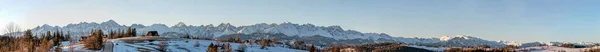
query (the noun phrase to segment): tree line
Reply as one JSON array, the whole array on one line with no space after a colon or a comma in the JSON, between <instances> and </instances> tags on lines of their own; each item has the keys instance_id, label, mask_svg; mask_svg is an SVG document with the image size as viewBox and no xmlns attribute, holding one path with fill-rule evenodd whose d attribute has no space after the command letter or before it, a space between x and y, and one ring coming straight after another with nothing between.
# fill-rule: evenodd
<instances>
[{"instance_id":1,"label":"tree line","mask_svg":"<svg viewBox=\"0 0 600 52\"><path fill-rule=\"evenodd\" d=\"M31 30L25 30L23 36L0 36L0 45L2 45L4 46L0 46L0 51L6 51L25 52L40 52L59 51L63 50L55 47L65 46L60 44L63 41L70 41L70 34L65 34L58 31L52 32L49 31L44 34L45 33L39 34L42 36L35 37L31 32Z\"/></svg>"},{"instance_id":2,"label":"tree line","mask_svg":"<svg viewBox=\"0 0 600 52\"><path fill-rule=\"evenodd\" d=\"M120 30L121 32L114 31L110 31L109 34L104 34L104 31L100 30L102 29L94 30L92 31L90 36L85 37L82 41L84 45L85 48L92 50L101 50L103 46L104 40L107 39L111 39L127 37L135 37L137 33L135 28L133 28L129 27L129 28L126 29L128 30Z\"/></svg>"},{"instance_id":3,"label":"tree line","mask_svg":"<svg viewBox=\"0 0 600 52\"><path fill-rule=\"evenodd\" d=\"M64 33L59 30L53 31L55 32L48 31L44 33L40 33L36 34L39 36L34 36L30 29L25 31L23 31L23 35L21 36L0 36L0 47L0 51L4 51L25 52L51 52L49 51L59 52L64 51L58 47L65 46L67 45L61 45L63 41L76 41L75 38L71 37L71 33ZM120 32L114 31L110 31L109 34L104 34L102 30L98 29L99 30L93 30L89 33L92 35L83 37L78 41L84 44L84 48L92 50L98 50L102 49L103 44L104 40L108 38L111 39L116 38L131 37L135 37L137 33L136 32L135 28L127 28L127 30L121 30ZM10 32L13 33L15 32Z\"/></svg>"}]
</instances>

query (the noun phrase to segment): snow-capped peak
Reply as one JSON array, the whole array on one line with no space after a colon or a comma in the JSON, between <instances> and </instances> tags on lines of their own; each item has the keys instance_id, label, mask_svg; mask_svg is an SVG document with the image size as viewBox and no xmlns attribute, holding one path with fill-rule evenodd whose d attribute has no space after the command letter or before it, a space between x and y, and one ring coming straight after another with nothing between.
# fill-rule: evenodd
<instances>
[{"instance_id":1,"label":"snow-capped peak","mask_svg":"<svg viewBox=\"0 0 600 52\"><path fill-rule=\"evenodd\" d=\"M105 21L107 22L103 22L100 24L107 24L114 25L118 25L118 23L111 19L112 20Z\"/></svg>"},{"instance_id":2,"label":"snow-capped peak","mask_svg":"<svg viewBox=\"0 0 600 52\"><path fill-rule=\"evenodd\" d=\"M222 27L233 26L229 23L222 23L218 25L218 27Z\"/></svg>"},{"instance_id":3,"label":"snow-capped peak","mask_svg":"<svg viewBox=\"0 0 600 52\"><path fill-rule=\"evenodd\" d=\"M47 24L44 24L40 27L53 27Z\"/></svg>"},{"instance_id":4,"label":"snow-capped peak","mask_svg":"<svg viewBox=\"0 0 600 52\"><path fill-rule=\"evenodd\" d=\"M476 38L476 37L467 36L467 35L456 35L456 36L443 36L439 38L442 41L454 40L453 39L463 39L463 40L468 40L473 38ZM478 39L478 38L477 38Z\"/></svg>"},{"instance_id":5,"label":"snow-capped peak","mask_svg":"<svg viewBox=\"0 0 600 52\"><path fill-rule=\"evenodd\" d=\"M103 28L112 30L113 29L118 29L114 27L120 27L120 25L118 23L111 19L112 20L109 20L105 22L100 23L100 26Z\"/></svg>"},{"instance_id":6,"label":"snow-capped peak","mask_svg":"<svg viewBox=\"0 0 600 52\"><path fill-rule=\"evenodd\" d=\"M178 23L173 27L185 27L187 25L182 22L180 22Z\"/></svg>"},{"instance_id":7,"label":"snow-capped peak","mask_svg":"<svg viewBox=\"0 0 600 52\"><path fill-rule=\"evenodd\" d=\"M439 38L439 42L433 42L432 46L433 45L442 45L457 46L461 47L474 46L480 46L485 45L493 47L502 47L506 45L505 43L495 41L491 41L485 40L475 37L464 35L458 35L454 36L444 36Z\"/></svg>"},{"instance_id":8,"label":"snow-capped peak","mask_svg":"<svg viewBox=\"0 0 600 52\"><path fill-rule=\"evenodd\" d=\"M521 46L523 44L518 42L513 41L499 40L500 41L495 41L498 42L503 43L507 45Z\"/></svg>"},{"instance_id":9,"label":"snow-capped peak","mask_svg":"<svg viewBox=\"0 0 600 52\"><path fill-rule=\"evenodd\" d=\"M168 28L166 25L162 24L152 24L151 27L167 27Z\"/></svg>"}]
</instances>

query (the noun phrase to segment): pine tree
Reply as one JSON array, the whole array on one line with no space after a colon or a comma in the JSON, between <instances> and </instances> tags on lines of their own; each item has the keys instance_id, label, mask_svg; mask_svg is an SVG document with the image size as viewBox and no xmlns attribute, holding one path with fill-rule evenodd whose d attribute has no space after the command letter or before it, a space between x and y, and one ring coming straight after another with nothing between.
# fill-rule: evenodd
<instances>
[{"instance_id":1,"label":"pine tree","mask_svg":"<svg viewBox=\"0 0 600 52\"><path fill-rule=\"evenodd\" d=\"M65 38L67 41L71 41L72 37L71 39L71 35L70 32L67 32L66 36L65 34Z\"/></svg>"},{"instance_id":2,"label":"pine tree","mask_svg":"<svg viewBox=\"0 0 600 52\"><path fill-rule=\"evenodd\" d=\"M53 46L57 46L59 42L60 43L62 39L61 35L63 35L57 30L54 35L53 41L54 39L53 43L54 41Z\"/></svg>"},{"instance_id":3,"label":"pine tree","mask_svg":"<svg viewBox=\"0 0 600 52\"><path fill-rule=\"evenodd\" d=\"M33 38L32 35L31 30L26 30L23 36L23 39L21 41L24 43L20 45L22 46L20 47L23 47L23 49L28 49L25 51L29 52L33 52L34 50L34 46L33 42L34 44L33 40L34 36Z\"/></svg>"},{"instance_id":4,"label":"pine tree","mask_svg":"<svg viewBox=\"0 0 600 52\"><path fill-rule=\"evenodd\" d=\"M50 38L51 38L49 34L51 33L48 33L44 36L42 36L42 40L39 40L42 42L39 44L41 49L38 50L41 50L37 52L44 51L42 52L47 52L47 50L50 45L49 44Z\"/></svg>"},{"instance_id":5,"label":"pine tree","mask_svg":"<svg viewBox=\"0 0 600 52\"><path fill-rule=\"evenodd\" d=\"M47 31L45 35L47 35L42 37L46 37L50 39L51 37L50 36L52 35L50 31Z\"/></svg>"},{"instance_id":6,"label":"pine tree","mask_svg":"<svg viewBox=\"0 0 600 52\"><path fill-rule=\"evenodd\" d=\"M115 31L113 35L112 33L113 39L119 38L119 33L120 35L119 31Z\"/></svg>"},{"instance_id":7,"label":"pine tree","mask_svg":"<svg viewBox=\"0 0 600 52\"><path fill-rule=\"evenodd\" d=\"M129 26L126 32L126 36L124 37L133 37L135 33L133 33L133 29L130 27Z\"/></svg>"},{"instance_id":8,"label":"pine tree","mask_svg":"<svg viewBox=\"0 0 600 52\"><path fill-rule=\"evenodd\" d=\"M121 30L121 31L118 38L122 38L126 36L124 30Z\"/></svg>"},{"instance_id":9,"label":"pine tree","mask_svg":"<svg viewBox=\"0 0 600 52\"><path fill-rule=\"evenodd\" d=\"M317 47L315 47L311 45L311 46L308 47L308 50L311 52L316 52L317 51L316 48Z\"/></svg>"},{"instance_id":10,"label":"pine tree","mask_svg":"<svg viewBox=\"0 0 600 52\"><path fill-rule=\"evenodd\" d=\"M131 31L131 27L128 27L125 34L126 34L125 37L130 37Z\"/></svg>"},{"instance_id":11,"label":"pine tree","mask_svg":"<svg viewBox=\"0 0 600 52\"><path fill-rule=\"evenodd\" d=\"M137 32L135 28L134 27L131 33L131 37L136 37L137 36Z\"/></svg>"},{"instance_id":12,"label":"pine tree","mask_svg":"<svg viewBox=\"0 0 600 52\"><path fill-rule=\"evenodd\" d=\"M98 44L101 49L103 41L102 35L103 36L104 35L102 30L98 30L97 32L96 39L99 39L95 41L99 42L101 43L98 43Z\"/></svg>"},{"instance_id":13,"label":"pine tree","mask_svg":"<svg viewBox=\"0 0 600 52\"><path fill-rule=\"evenodd\" d=\"M108 35L108 39L113 39L113 34L115 33L111 30Z\"/></svg>"},{"instance_id":14,"label":"pine tree","mask_svg":"<svg viewBox=\"0 0 600 52\"><path fill-rule=\"evenodd\" d=\"M55 47L54 52L62 52L62 49L59 47L64 46L60 44L62 43L58 43L58 47L57 45L56 48Z\"/></svg>"},{"instance_id":15,"label":"pine tree","mask_svg":"<svg viewBox=\"0 0 600 52\"><path fill-rule=\"evenodd\" d=\"M210 49L214 46L211 42L211 45L210 43L207 49L207 52L211 52L212 50Z\"/></svg>"}]
</instances>

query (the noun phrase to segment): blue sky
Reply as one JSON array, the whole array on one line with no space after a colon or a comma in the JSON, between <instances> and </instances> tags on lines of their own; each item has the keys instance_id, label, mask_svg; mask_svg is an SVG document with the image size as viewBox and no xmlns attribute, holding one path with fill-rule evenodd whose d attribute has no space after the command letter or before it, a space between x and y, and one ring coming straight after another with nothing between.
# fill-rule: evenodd
<instances>
[{"instance_id":1,"label":"blue sky","mask_svg":"<svg viewBox=\"0 0 600 52\"><path fill-rule=\"evenodd\" d=\"M237 26L244 25L249 25L259 23L276 23L289 22L303 24L309 23L323 26L338 25L344 28L364 32L386 33L396 37L430 37L451 36L462 34L478 37L490 40L505 40L523 42L543 41L598 42L600 35L600 0L220 0L216 1L212 0L179 0L175 1L155 0L0 0L0 27L4 27L9 22L14 22L26 29L45 24L63 26L70 23L89 22L103 22L112 19L123 25L129 25L133 23L148 25L158 23L173 25L179 22L183 22L189 25L201 25L225 23L230 23Z\"/></svg>"}]
</instances>

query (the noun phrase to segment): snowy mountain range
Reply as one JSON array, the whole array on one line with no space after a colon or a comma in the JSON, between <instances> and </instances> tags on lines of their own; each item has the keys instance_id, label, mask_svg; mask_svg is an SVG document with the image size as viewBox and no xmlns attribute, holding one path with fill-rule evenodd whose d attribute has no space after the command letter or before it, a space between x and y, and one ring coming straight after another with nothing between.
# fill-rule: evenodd
<instances>
[{"instance_id":1,"label":"snowy mountain range","mask_svg":"<svg viewBox=\"0 0 600 52\"><path fill-rule=\"evenodd\" d=\"M288 22L280 23L281 24L271 23L273 24L261 23L252 25L240 26L235 26L228 23L222 23L218 25L201 25L199 26L187 25L182 22L170 27L166 25L162 24L154 24L147 26L140 24L133 24L128 26L124 25L120 25L113 20L109 20L101 23L91 22L83 22L75 24L69 24L65 26L61 27L57 26L52 26L45 24L31 29L33 34L40 34L44 33L48 31L54 32L55 31L60 31L64 33L69 33L73 36L87 36L92 30L97 29L102 29L106 33L113 31L119 31L124 30L129 27L137 29L137 35L144 35L148 31L158 31L159 34L167 36L178 36L187 35L197 37L205 37L212 38L219 37L224 35L237 34L269 33L277 33L282 34L286 36L293 37L305 38L316 37L323 37L327 39L332 39L333 41L350 40L356 40L360 42L399 42L407 44L414 44L434 46L459 46L463 47L470 46L476 46L487 45L493 47L501 47L507 45L527 46L531 46L545 44L563 44L558 42L550 43L537 42L525 43L519 43L508 41L491 41L482 39L475 37L463 35L451 36L445 36L438 38L416 38L394 37L388 35L384 33L364 33L353 30L347 30L343 29L339 26L318 26L311 24L296 24ZM582 45L590 45L595 43L579 43Z\"/></svg>"}]
</instances>

